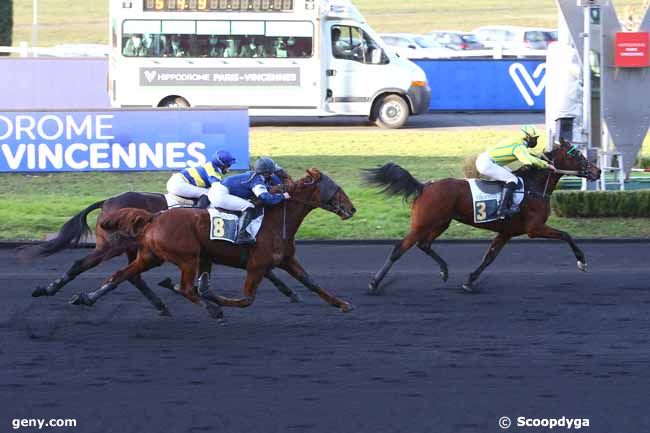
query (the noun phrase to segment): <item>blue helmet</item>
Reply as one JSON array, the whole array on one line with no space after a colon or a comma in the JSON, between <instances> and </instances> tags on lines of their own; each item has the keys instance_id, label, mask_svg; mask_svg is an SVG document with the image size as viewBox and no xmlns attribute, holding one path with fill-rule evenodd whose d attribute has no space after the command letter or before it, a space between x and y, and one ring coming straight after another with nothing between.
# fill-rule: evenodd
<instances>
[{"instance_id":1,"label":"blue helmet","mask_svg":"<svg viewBox=\"0 0 650 433\"><path fill-rule=\"evenodd\" d=\"M211 162L219 166L229 167L237 161L231 154L231 153L226 150L218 150L212 157Z\"/></svg>"}]
</instances>

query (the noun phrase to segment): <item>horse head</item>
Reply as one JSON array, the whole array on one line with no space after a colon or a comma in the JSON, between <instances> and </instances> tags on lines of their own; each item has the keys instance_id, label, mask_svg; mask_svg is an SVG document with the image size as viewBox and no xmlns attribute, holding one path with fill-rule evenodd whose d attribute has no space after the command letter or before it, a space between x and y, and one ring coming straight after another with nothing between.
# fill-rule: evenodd
<instances>
[{"instance_id":1,"label":"horse head","mask_svg":"<svg viewBox=\"0 0 650 433\"><path fill-rule=\"evenodd\" d=\"M289 184L286 191L291 195L291 199L308 205L314 207L319 207L334 213L344 220L352 217L356 211L354 206L349 198L342 188L329 177L316 168L311 168L306 171L307 175L295 182Z\"/></svg>"},{"instance_id":2,"label":"horse head","mask_svg":"<svg viewBox=\"0 0 650 433\"><path fill-rule=\"evenodd\" d=\"M589 161L580 151L576 146L561 138L560 143L555 145L553 149L545 154L557 169L572 171L577 171L579 177L584 177L592 182L599 179L602 171L594 164Z\"/></svg>"}]
</instances>

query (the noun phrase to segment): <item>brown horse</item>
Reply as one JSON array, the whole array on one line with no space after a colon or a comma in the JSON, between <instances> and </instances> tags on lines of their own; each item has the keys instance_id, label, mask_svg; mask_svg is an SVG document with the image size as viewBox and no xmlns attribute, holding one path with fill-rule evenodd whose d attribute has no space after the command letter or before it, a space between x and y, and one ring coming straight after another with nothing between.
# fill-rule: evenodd
<instances>
[{"instance_id":1,"label":"brown horse","mask_svg":"<svg viewBox=\"0 0 650 433\"><path fill-rule=\"evenodd\" d=\"M490 246L478 268L470 274L463 288L469 292L473 292L473 285L483 270L492 263L503 247L512 237L526 234L531 238L561 239L569 244L578 261L578 268L583 271L587 268L584 255L569 234L545 225L550 213L550 197L564 171L571 171L575 174L593 181L600 177L600 169L588 161L573 145L563 141L549 152L544 153L545 158L552 162L558 171L526 169L521 174L524 179L526 191L519 213L508 219L476 224L473 217L474 207L468 181L460 179L444 179L423 184L398 165L390 163L378 168L366 170L363 175L366 182L372 185L384 187L383 191L391 195L401 194L406 201L413 195L411 228L406 237L396 244L385 263L369 283L369 293L375 295L381 294L380 283L394 263L409 249L415 245L438 263L443 281L448 279L448 268L446 263L431 247L433 241L445 231L453 220L498 233Z\"/></svg>"},{"instance_id":2,"label":"brown horse","mask_svg":"<svg viewBox=\"0 0 650 433\"><path fill-rule=\"evenodd\" d=\"M127 266L114 274L99 288L92 292L75 295L70 302L79 305L92 305L102 296L116 288L119 284L167 261L173 263L181 270L180 293L192 302L197 303L201 299L223 306L246 307L253 303L258 285L273 267L280 267L317 294L328 303L346 312L352 310L352 305L326 292L305 271L295 255L294 237L304 218L315 208L321 208L337 214L343 219L351 218L356 210L343 190L327 176L313 168L307 171L307 176L285 187L291 198L283 204L267 208L256 242L250 249L222 241L209 240L210 218L206 210L191 208L176 208L155 215L138 209L122 209L108 216L102 223L103 228L115 230L134 240L138 246L137 258ZM215 295L204 285L207 281L202 276L198 292L194 286L199 269L205 269L207 261L245 269L247 273L244 285L244 298L230 299Z\"/></svg>"},{"instance_id":3,"label":"brown horse","mask_svg":"<svg viewBox=\"0 0 650 433\"><path fill-rule=\"evenodd\" d=\"M22 249L20 255L27 259L48 256L67 248L77 247L81 239L89 233L90 229L86 221L88 214L95 210L100 209L95 231L96 239L95 248L84 257L74 262L72 266L59 278L45 286L39 286L33 291L32 296L53 296L67 284L84 272L97 266L103 262L115 257L126 254L130 263L135 259L137 252L137 246L134 240L127 237L121 237L113 230L106 229L101 223L107 215L124 208L135 208L154 213L169 209L164 194L141 192L126 192L92 204L68 220L62 227L56 237L44 243ZM142 278L138 275L128 279L152 304L162 315L169 315L169 312L161 299L153 292ZM292 302L300 302L300 296L285 284L272 270L266 276L278 289L281 293L290 298ZM282 178L291 179L284 172Z\"/></svg>"}]
</instances>

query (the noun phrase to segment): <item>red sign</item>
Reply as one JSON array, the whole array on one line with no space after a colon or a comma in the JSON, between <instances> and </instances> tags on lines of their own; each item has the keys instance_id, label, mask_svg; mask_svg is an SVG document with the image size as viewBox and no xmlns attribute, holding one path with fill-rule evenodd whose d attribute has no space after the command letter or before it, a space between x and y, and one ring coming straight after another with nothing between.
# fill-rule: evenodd
<instances>
[{"instance_id":1,"label":"red sign","mask_svg":"<svg viewBox=\"0 0 650 433\"><path fill-rule=\"evenodd\" d=\"M646 32L618 32L615 38L615 67L646 67L650 66L649 48L650 42L650 33Z\"/></svg>"}]
</instances>

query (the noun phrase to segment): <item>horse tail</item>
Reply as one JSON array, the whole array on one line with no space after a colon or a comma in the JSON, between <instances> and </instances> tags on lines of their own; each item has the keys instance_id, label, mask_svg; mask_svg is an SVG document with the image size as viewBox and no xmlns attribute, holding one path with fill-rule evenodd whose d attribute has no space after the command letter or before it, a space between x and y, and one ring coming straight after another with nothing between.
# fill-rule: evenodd
<instances>
[{"instance_id":1,"label":"horse tail","mask_svg":"<svg viewBox=\"0 0 650 433\"><path fill-rule=\"evenodd\" d=\"M128 238L135 239L141 234L144 229L153 219L155 215L142 209L132 208L125 208L114 211L102 218L100 225L103 229L111 231L117 231Z\"/></svg>"},{"instance_id":2,"label":"horse tail","mask_svg":"<svg viewBox=\"0 0 650 433\"><path fill-rule=\"evenodd\" d=\"M73 247L77 247L82 237L86 236L91 232L87 222L87 217L89 213L97 209L101 208L106 200L102 200L92 204L68 220L61 228L56 237L41 244L22 248L19 254L20 258L27 259L48 256L53 254L65 248Z\"/></svg>"},{"instance_id":3,"label":"horse tail","mask_svg":"<svg viewBox=\"0 0 650 433\"><path fill-rule=\"evenodd\" d=\"M389 195L402 195L404 201L408 201L413 195L416 200L422 192L424 185L415 178L406 170L394 163L390 162L380 167L369 169L364 169L362 175L363 179L365 183L374 186L378 186L385 187L380 191Z\"/></svg>"}]
</instances>

